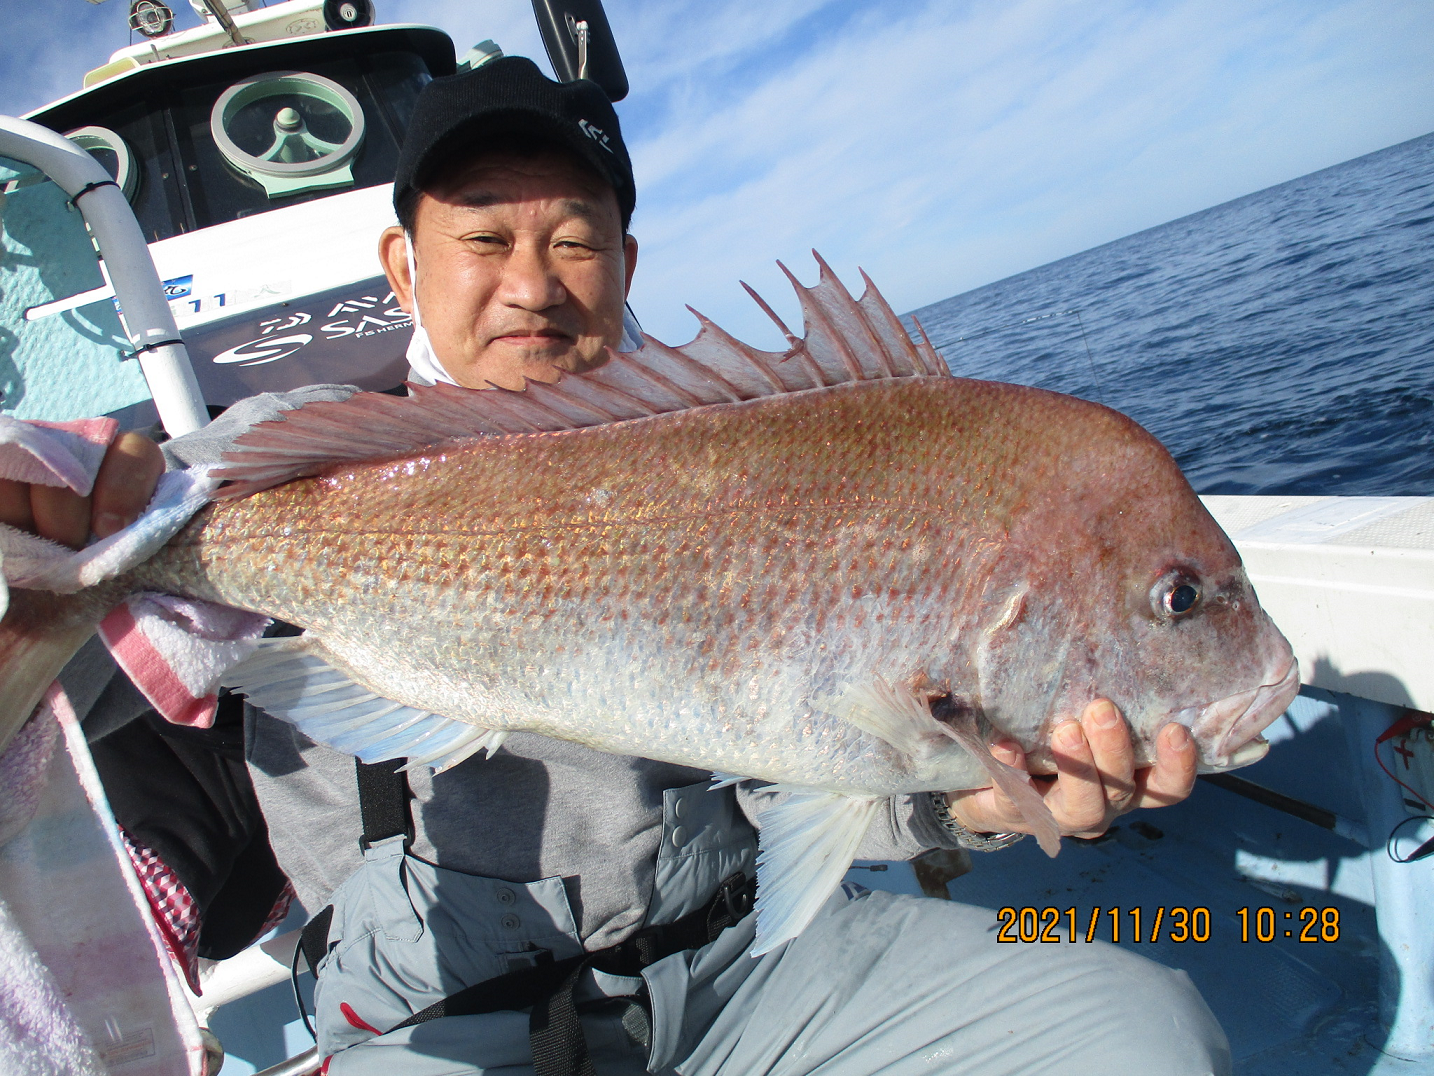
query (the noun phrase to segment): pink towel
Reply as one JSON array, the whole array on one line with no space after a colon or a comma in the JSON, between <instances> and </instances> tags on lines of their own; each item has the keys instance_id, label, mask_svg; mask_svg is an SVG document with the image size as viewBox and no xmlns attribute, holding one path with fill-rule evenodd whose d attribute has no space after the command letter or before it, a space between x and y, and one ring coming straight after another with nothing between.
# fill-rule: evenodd
<instances>
[{"instance_id":1,"label":"pink towel","mask_svg":"<svg viewBox=\"0 0 1434 1076\"><path fill-rule=\"evenodd\" d=\"M268 619L215 604L148 593L135 595L108 617L99 630L115 659L154 707L171 722L202 727L212 724L220 675L256 647ZM207 502L216 484L203 468L164 474L148 507L134 525L77 551L0 524L0 549L5 587L0 589L0 610L8 603L8 586L71 593L122 573L152 555ZM82 495L88 493L118 424L108 419L58 423L24 422L0 415L0 478L69 488Z\"/></svg>"},{"instance_id":2,"label":"pink towel","mask_svg":"<svg viewBox=\"0 0 1434 1076\"><path fill-rule=\"evenodd\" d=\"M0 849L0 1071L9 1076L96 1076L105 1071L143 1076L196 1076L203 1053L195 1018L166 954L116 828L70 701L56 683L28 725L18 733L0 761L0 780L16 782L32 819L7 814L7 829L25 823ZM11 788L0 789L0 802Z\"/></svg>"}]
</instances>

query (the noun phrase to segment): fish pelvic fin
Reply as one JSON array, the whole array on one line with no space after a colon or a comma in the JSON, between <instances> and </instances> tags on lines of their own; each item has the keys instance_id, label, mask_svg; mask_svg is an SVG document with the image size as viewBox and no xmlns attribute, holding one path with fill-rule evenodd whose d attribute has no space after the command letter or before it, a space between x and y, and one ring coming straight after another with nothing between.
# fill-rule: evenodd
<instances>
[{"instance_id":1,"label":"fish pelvic fin","mask_svg":"<svg viewBox=\"0 0 1434 1076\"><path fill-rule=\"evenodd\" d=\"M890 799L844 795L809 789L791 789L789 795L760 812L756 935L751 956L761 956L800 934L840 884L873 820ZM782 786L773 786L773 791L783 791Z\"/></svg>"},{"instance_id":2,"label":"fish pelvic fin","mask_svg":"<svg viewBox=\"0 0 1434 1076\"><path fill-rule=\"evenodd\" d=\"M860 381L951 376L948 366L925 339L915 342L864 272L866 290L855 300L815 251L820 272L816 287L806 288L782 265L798 296L806 328L805 338L794 337L767 303L747 289L792 343L786 352L765 352L743 343L694 310L701 328L694 340L677 348L646 336L637 352L609 352L606 364L581 374L563 374L557 383L528 382L522 392L495 388L479 391L443 384L409 387L409 397L362 391L343 401L314 401L256 426L239 438L212 477L227 481L215 499L235 498L349 463L408 456L445 443L471 438L564 431Z\"/></svg>"},{"instance_id":3,"label":"fish pelvic fin","mask_svg":"<svg viewBox=\"0 0 1434 1076\"><path fill-rule=\"evenodd\" d=\"M319 641L304 637L265 640L254 654L232 668L223 678L224 685L247 696L253 705L290 724L312 740L370 763L407 757L406 770L425 765L440 773L480 751L495 752L507 737L507 731L487 729L396 702L376 694L337 665Z\"/></svg>"},{"instance_id":4,"label":"fish pelvic fin","mask_svg":"<svg viewBox=\"0 0 1434 1076\"><path fill-rule=\"evenodd\" d=\"M848 686L834 697L813 701L818 708L840 717L918 762L956 746L977 759L995 786L1011 800L1036 837L1043 851L1052 858L1059 853L1060 830L1048 806L1030 782L1029 775L996 759L977 725L975 713L957 710L949 721L938 720L925 693L891 684L878 675L870 679Z\"/></svg>"}]
</instances>

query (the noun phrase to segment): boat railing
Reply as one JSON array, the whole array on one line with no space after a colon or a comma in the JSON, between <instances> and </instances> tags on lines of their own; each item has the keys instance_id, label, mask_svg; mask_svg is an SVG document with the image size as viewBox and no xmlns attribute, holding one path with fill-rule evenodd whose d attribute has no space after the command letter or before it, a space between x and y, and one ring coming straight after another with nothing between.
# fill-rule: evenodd
<instances>
[{"instance_id":1,"label":"boat railing","mask_svg":"<svg viewBox=\"0 0 1434 1076\"><path fill-rule=\"evenodd\" d=\"M137 358L162 423L172 437L200 428L209 421L204 401L141 229L119 185L88 152L51 130L25 120L0 115L0 156L31 167L61 190L86 224L121 316L132 354ZM39 356L54 364L47 375L60 385L73 379L73 370L67 368L67 354L56 353ZM88 417L84 414L49 413L23 416L55 420ZM33 307L22 314L28 326L45 313ZM24 332L26 324L13 327Z\"/></svg>"}]
</instances>

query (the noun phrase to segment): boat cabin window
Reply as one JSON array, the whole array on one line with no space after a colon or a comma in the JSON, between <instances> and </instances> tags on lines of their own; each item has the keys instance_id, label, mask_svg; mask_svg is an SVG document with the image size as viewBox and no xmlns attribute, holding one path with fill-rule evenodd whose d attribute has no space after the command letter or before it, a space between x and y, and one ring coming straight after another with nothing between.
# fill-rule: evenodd
<instances>
[{"instance_id":1,"label":"boat cabin window","mask_svg":"<svg viewBox=\"0 0 1434 1076\"><path fill-rule=\"evenodd\" d=\"M216 144L210 122L217 102L238 84L233 79L152 91L146 101L86 119L120 137L131 152L136 179L130 199L148 242L341 192L393 181L399 145L418 95L431 76L421 56L398 51L316 60L297 72L273 72L292 77L265 85L263 76L242 81L259 83L232 93L224 110L229 145ZM90 148L97 159L115 175L116 154L107 148ZM356 123L348 113L357 109L361 139L341 152ZM343 158L337 167L328 167L328 158Z\"/></svg>"}]
</instances>

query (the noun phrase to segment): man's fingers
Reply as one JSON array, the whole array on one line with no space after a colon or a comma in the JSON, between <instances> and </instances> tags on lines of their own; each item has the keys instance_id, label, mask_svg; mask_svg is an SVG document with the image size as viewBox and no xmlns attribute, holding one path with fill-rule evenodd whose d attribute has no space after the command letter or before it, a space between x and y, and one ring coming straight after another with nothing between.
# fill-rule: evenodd
<instances>
[{"instance_id":1,"label":"man's fingers","mask_svg":"<svg viewBox=\"0 0 1434 1076\"><path fill-rule=\"evenodd\" d=\"M164 459L158 445L140 433L126 431L109 446L94 483L91 527L96 536L104 538L122 529L134 521L150 501L159 478L164 470Z\"/></svg>"},{"instance_id":2,"label":"man's fingers","mask_svg":"<svg viewBox=\"0 0 1434 1076\"><path fill-rule=\"evenodd\" d=\"M1141 792L1133 805L1137 807L1165 806L1184 800L1190 793L1195 782L1198 757L1193 740L1185 726L1172 722L1164 727L1157 738L1157 763L1146 772Z\"/></svg>"},{"instance_id":3,"label":"man's fingers","mask_svg":"<svg viewBox=\"0 0 1434 1076\"><path fill-rule=\"evenodd\" d=\"M30 500L35 532L44 537L77 550L83 546L90 532L91 498L79 496L67 488L35 484L30 487Z\"/></svg>"},{"instance_id":4,"label":"man's fingers","mask_svg":"<svg viewBox=\"0 0 1434 1076\"><path fill-rule=\"evenodd\" d=\"M82 547L92 532L103 539L132 523L150 500L165 465L159 446L142 434L129 432L120 435L108 448L95 480L91 495L82 497L65 488L0 480L0 521L30 531L74 549Z\"/></svg>"},{"instance_id":5,"label":"man's fingers","mask_svg":"<svg viewBox=\"0 0 1434 1076\"><path fill-rule=\"evenodd\" d=\"M30 501L29 485L11 480L0 479L0 522L24 531L33 531L34 521Z\"/></svg>"},{"instance_id":6,"label":"man's fingers","mask_svg":"<svg viewBox=\"0 0 1434 1076\"><path fill-rule=\"evenodd\" d=\"M1096 767L1100 772L1108 804L1116 814L1128 810L1135 793L1134 774L1134 755L1128 728L1114 704L1104 699L1097 699L1088 706L1082 716L1081 724L1092 753Z\"/></svg>"},{"instance_id":7,"label":"man's fingers","mask_svg":"<svg viewBox=\"0 0 1434 1076\"><path fill-rule=\"evenodd\" d=\"M955 818L973 832L984 833L992 832L1027 831L1027 826L1012 801L997 787L956 791L949 794L950 811ZM999 761L1019 769L1025 768L1025 755L1018 743L1007 739L991 744L992 755Z\"/></svg>"},{"instance_id":8,"label":"man's fingers","mask_svg":"<svg viewBox=\"0 0 1434 1076\"><path fill-rule=\"evenodd\" d=\"M1059 724L1053 732L1051 745L1058 769L1057 793L1047 799L1062 833L1078 833L1103 829L1107 818L1107 793L1091 747L1080 722L1071 720Z\"/></svg>"}]
</instances>

